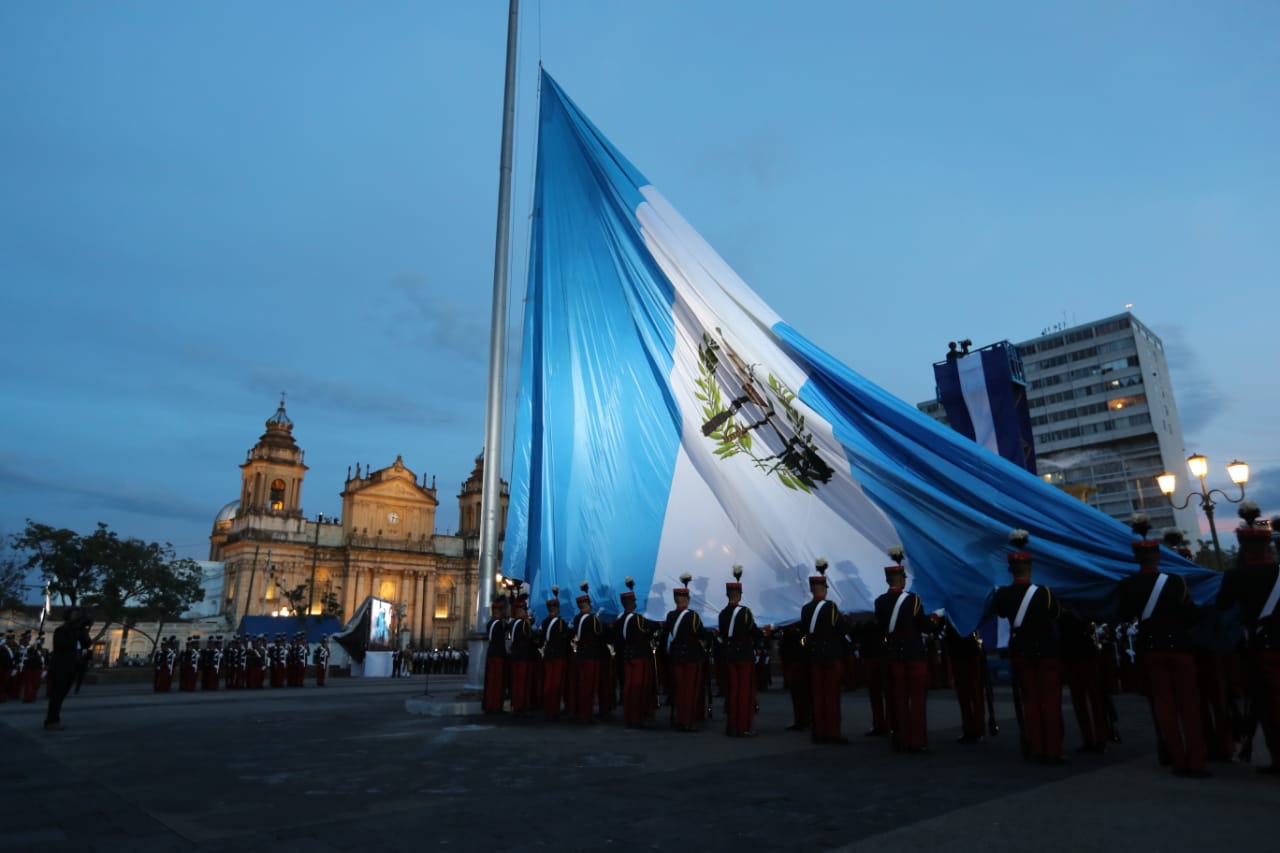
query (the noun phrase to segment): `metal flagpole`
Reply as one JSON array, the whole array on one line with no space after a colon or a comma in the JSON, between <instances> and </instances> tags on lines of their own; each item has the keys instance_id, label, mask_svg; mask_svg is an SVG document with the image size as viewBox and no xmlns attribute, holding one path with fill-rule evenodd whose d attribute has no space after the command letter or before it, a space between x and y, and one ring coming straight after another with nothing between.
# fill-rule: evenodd
<instances>
[{"instance_id":1,"label":"metal flagpole","mask_svg":"<svg viewBox=\"0 0 1280 853\"><path fill-rule=\"evenodd\" d=\"M509 0L509 10L500 166L500 179L495 249L487 401L482 488L479 554L479 578L472 630L468 638L469 656L466 687L469 691L483 688L486 635L484 629L496 574L501 494L503 375L507 326L508 271L516 58L517 54L518 0Z\"/></svg>"}]
</instances>

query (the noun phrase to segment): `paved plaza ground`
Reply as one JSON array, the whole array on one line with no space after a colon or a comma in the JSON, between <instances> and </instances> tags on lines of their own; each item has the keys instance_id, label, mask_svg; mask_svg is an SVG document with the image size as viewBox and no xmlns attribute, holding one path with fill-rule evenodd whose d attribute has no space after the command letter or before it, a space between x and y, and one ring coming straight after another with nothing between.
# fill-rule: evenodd
<instances>
[{"instance_id":1,"label":"paved plaza ground","mask_svg":"<svg viewBox=\"0 0 1280 853\"><path fill-rule=\"evenodd\" d=\"M957 745L958 713L950 691L934 691L929 706L931 756L895 756L880 738L863 738L870 716L863 691L843 694L845 746L813 746L806 734L783 731L790 720L789 700L779 688L762 695L758 738L724 738L717 718L700 734L625 730L618 721L590 726L479 716L422 716L406 709L425 687L418 677L407 680L334 679L324 688L156 695L145 685L87 685L64 706L65 732L42 732L43 705L0 704L3 770L0 774L0 850L9 851L303 851L688 850L1019 851L1280 849L1280 782L1240 764L1212 764L1214 778L1202 781L1175 778L1158 765L1144 701L1131 695L1118 698L1124 742L1105 756L1074 756L1066 767L1033 766L1020 761L1008 689L997 692L1002 734L976 746ZM461 676L432 676L429 699L449 704L464 686ZM1068 751L1079 742L1069 728Z\"/></svg>"}]
</instances>

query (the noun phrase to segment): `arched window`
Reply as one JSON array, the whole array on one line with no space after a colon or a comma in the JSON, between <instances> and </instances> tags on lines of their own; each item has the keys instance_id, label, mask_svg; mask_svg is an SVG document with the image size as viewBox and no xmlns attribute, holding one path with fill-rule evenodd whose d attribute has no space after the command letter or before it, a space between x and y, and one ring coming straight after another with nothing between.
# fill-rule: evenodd
<instances>
[{"instance_id":1,"label":"arched window","mask_svg":"<svg viewBox=\"0 0 1280 853\"><path fill-rule=\"evenodd\" d=\"M280 479L274 479L271 485L270 496L270 509L279 511L284 509L285 485L284 481Z\"/></svg>"}]
</instances>

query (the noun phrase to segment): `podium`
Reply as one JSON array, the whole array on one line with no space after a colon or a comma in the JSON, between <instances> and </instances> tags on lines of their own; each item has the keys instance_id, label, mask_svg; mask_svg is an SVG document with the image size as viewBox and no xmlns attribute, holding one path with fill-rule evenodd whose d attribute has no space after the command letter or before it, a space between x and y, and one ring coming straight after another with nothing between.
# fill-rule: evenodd
<instances>
[{"instance_id":1,"label":"podium","mask_svg":"<svg viewBox=\"0 0 1280 853\"><path fill-rule=\"evenodd\" d=\"M353 660L351 664L351 677L357 677L380 678L391 677L394 653L390 652L366 652L362 663Z\"/></svg>"}]
</instances>

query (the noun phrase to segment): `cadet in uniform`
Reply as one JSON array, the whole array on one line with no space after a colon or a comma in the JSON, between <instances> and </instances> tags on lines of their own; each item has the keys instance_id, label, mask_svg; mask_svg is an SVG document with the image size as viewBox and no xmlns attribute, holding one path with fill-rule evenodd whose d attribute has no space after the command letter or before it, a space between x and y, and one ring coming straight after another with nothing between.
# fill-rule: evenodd
<instances>
[{"instance_id":1,"label":"cadet in uniform","mask_svg":"<svg viewBox=\"0 0 1280 853\"><path fill-rule=\"evenodd\" d=\"M575 600L580 612L574 618L571 642L573 650L573 710L580 722L591 723L594 709L600 693L599 687L601 662L609 653L605 642L603 625L595 614L591 613L591 601L588 582L584 580L580 585L581 594Z\"/></svg>"},{"instance_id":2,"label":"cadet in uniform","mask_svg":"<svg viewBox=\"0 0 1280 853\"><path fill-rule=\"evenodd\" d=\"M842 620L837 605L827 600L828 586L825 573L829 564L823 557L814 562L817 574L809 578L812 599L801 609L800 622L807 654L812 700L812 741L821 744L844 744L848 742L841 734L840 680L843 651L843 635Z\"/></svg>"},{"instance_id":3,"label":"cadet in uniform","mask_svg":"<svg viewBox=\"0 0 1280 853\"><path fill-rule=\"evenodd\" d=\"M1059 638L1057 624L1061 609L1049 588L1031 583L1032 559L1026 547L1030 535L1024 530L1012 530L1009 539L1016 550L1008 554L1008 567L1013 577L1012 584L996 589L995 601L997 615L1010 622L1009 650L1019 706L1025 757L1036 763L1063 764L1063 730Z\"/></svg>"},{"instance_id":4,"label":"cadet in uniform","mask_svg":"<svg viewBox=\"0 0 1280 853\"><path fill-rule=\"evenodd\" d=\"M1217 601L1219 608L1228 609L1238 605L1249 636L1247 659L1248 690L1257 725L1261 726L1272 762L1258 771L1273 774L1280 772L1280 692L1280 573L1271 544L1271 532L1256 523L1259 508L1249 500L1241 505L1239 513L1245 524L1235 530L1239 547L1238 566L1225 572ZM1245 732L1247 741L1252 741L1253 731ZM1280 530L1273 517L1272 530Z\"/></svg>"},{"instance_id":5,"label":"cadet in uniform","mask_svg":"<svg viewBox=\"0 0 1280 853\"><path fill-rule=\"evenodd\" d=\"M315 652L314 659L316 670L315 675L317 687L324 687L326 680L330 655L329 636L330 635L326 634L321 637L320 643Z\"/></svg>"},{"instance_id":6,"label":"cadet in uniform","mask_svg":"<svg viewBox=\"0 0 1280 853\"><path fill-rule=\"evenodd\" d=\"M656 707L654 649L654 640L659 626L636 612L637 604L633 578L627 577L624 582L628 590L619 596L624 613L613 623L615 646L622 662L624 724L628 728L642 728L645 722L653 717Z\"/></svg>"},{"instance_id":7,"label":"cadet in uniform","mask_svg":"<svg viewBox=\"0 0 1280 853\"><path fill-rule=\"evenodd\" d=\"M1139 665L1147 678L1159 736L1171 761L1174 774L1193 777L1210 776L1205 767L1207 757L1200 714L1200 702L1189 634L1195 611L1185 580L1181 577L1159 571L1161 542L1144 538L1131 544L1140 571L1120 581L1118 615L1122 619L1138 618L1137 652Z\"/></svg>"},{"instance_id":8,"label":"cadet in uniform","mask_svg":"<svg viewBox=\"0 0 1280 853\"><path fill-rule=\"evenodd\" d=\"M891 688L892 718L894 722L891 741L894 751L922 753L927 751L926 701L929 684L928 660L923 635L932 632L932 623L918 596L905 590L906 579L905 568L900 564L905 552L900 545L889 548L889 556L896 562L883 570L890 590L878 597L874 604L877 621L885 638L885 649Z\"/></svg>"},{"instance_id":9,"label":"cadet in uniform","mask_svg":"<svg viewBox=\"0 0 1280 853\"><path fill-rule=\"evenodd\" d=\"M687 585L693 576L686 573L679 577L684 586L673 589L674 609L668 612L664 623L663 642L670 668L670 698L672 709L672 726L679 732L697 732L704 717L705 686L704 681L705 652L702 643L703 625L697 613L689 609L690 593Z\"/></svg>"},{"instance_id":10,"label":"cadet in uniform","mask_svg":"<svg viewBox=\"0 0 1280 853\"><path fill-rule=\"evenodd\" d=\"M760 633L751 610L741 604L743 590L741 580L743 569L742 565L734 565L732 570L735 580L726 584L727 606L720 612L718 620L719 657L723 659L728 678L725 701L726 717L726 735L733 737L754 737L754 722L756 703L754 668L755 646Z\"/></svg>"},{"instance_id":11,"label":"cadet in uniform","mask_svg":"<svg viewBox=\"0 0 1280 853\"><path fill-rule=\"evenodd\" d=\"M511 710L515 713L524 714L534 707L533 687L537 650L528 616L528 600L522 595L516 598L512 605L512 617L508 625L505 640L510 682Z\"/></svg>"},{"instance_id":12,"label":"cadet in uniform","mask_svg":"<svg viewBox=\"0 0 1280 853\"><path fill-rule=\"evenodd\" d=\"M501 714L504 709L505 687L507 675L506 666L507 661L505 640L507 627L505 618L506 598L498 595L491 603L491 617L486 627L487 643L485 666L485 677L482 698L482 710L487 714Z\"/></svg>"},{"instance_id":13,"label":"cadet in uniform","mask_svg":"<svg viewBox=\"0 0 1280 853\"><path fill-rule=\"evenodd\" d=\"M201 655L199 645L200 639L198 635L190 635L186 642L186 648L182 654L179 678L179 690L185 692L193 691L197 689Z\"/></svg>"},{"instance_id":14,"label":"cadet in uniform","mask_svg":"<svg viewBox=\"0 0 1280 853\"><path fill-rule=\"evenodd\" d=\"M285 646L285 634L277 633L274 638L274 643L268 648L269 683L271 688L280 688L285 686L287 650Z\"/></svg>"},{"instance_id":15,"label":"cadet in uniform","mask_svg":"<svg viewBox=\"0 0 1280 853\"><path fill-rule=\"evenodd\" d=\"M541 625L542 681L542 706L545 718L551 720L558 718L564 705L568 681L567 676L570 652L570 631L567 623L560 616L559 586L551 586L552 597L545 601L548 615Z\"/></svg>"},{"instance_id":16,"label":"cadet in uniform","mask_svg":"<svg viewBox=\"0 0 1280 853\"><path fill-rule=\"evenodd\" d=\"M10 686L14 684L17 666L16 649L16 640L13 629L9 629L5 633L4 637L0 644L0 704L11 698Z\"/></svg>"},{"instance_id":17,"label":"cadet in uniform","mask_svg":"<svg viewBox=\"0 0 1280 853\"><path fill-rule=\"evenodd\" d=\"M984 688L986 676L986 664L982 638L977 630L961 635L948 618L945 624L942 640L951 669L953 685L961 712L962 735L956 739L958 743L971 744L980 742L983 738L984 700Z\"/></svg>"}]
</instances>

